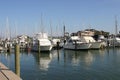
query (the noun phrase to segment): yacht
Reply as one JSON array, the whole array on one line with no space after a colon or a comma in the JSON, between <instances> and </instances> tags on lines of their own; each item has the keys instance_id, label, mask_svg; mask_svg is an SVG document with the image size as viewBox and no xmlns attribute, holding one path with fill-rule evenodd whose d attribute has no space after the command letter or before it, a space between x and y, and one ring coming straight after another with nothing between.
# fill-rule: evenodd
<instances>
[{"instance_id":1,"label":"yacht","mask_svg":"<svg viewBox=\"0 0 120 80\"><path fill-rule=\"evenodd\" d=\"M90 48L91 44L89 43L82 42L80 38L77 36L71 36L69 40L67 41L63 47L64 47L64 49L78 50L85 50Z\"/></svg>"},{"instance_id":2,"label":"yacht","mask_svg":"<svg viewBox=\"0 0 120 80\"><path fill-rule=\"evenodd\" d=\"M99 35L98 40L100 43L101 41L101 46L103 47L107 47L108 46L107 41L109 40L102 35Z\"/></svg>"},{"instance_id":3,"label":"yacht","mask_svg":"<svg viewBox=\"0 0 120 80\"><path fill-rule=\"evenodd\" d=\"M96 41L93 37L89 36L82 36L81 39L82 42L91 43L92 44L90 48L91 49L100 49L102 44L102 42L100 41Z\"/></svg>"},{"instance_id":4,"label":"yacht","mask_svg":"<svg viewBox=\"0 0 120 80\"><path fill-rule=\"evenodd\" d=\"M112 37L114 38L109 38L108 40L109 46L111 46L114 47L112 46L116 47L120 47L120 38L118 37Z\"/></svg>"},{"instance_id":5,"label":"yacht","mask_svg":"<svg viewBox=\"0 0 120 80\"><path fill-rule=\"evenodd\" d=\"M52 47L51 41L48 39L48 37L47 33L40 33L36 34L33 40L33 45L32 50L35 51L39 51L39 47L40 49L40 51L51 51Z\"/></svg>"},{"instance_id":6,"label":"yacht","mask_svg":"<svg viewBox=\"0 0 120 80\"><path fill-rule=\"evenodd\" d=\"M57 45L60 44L60 39L59 38L56 38L52 39L53 48L57 48Z\"/></svg>"}]
</instances>

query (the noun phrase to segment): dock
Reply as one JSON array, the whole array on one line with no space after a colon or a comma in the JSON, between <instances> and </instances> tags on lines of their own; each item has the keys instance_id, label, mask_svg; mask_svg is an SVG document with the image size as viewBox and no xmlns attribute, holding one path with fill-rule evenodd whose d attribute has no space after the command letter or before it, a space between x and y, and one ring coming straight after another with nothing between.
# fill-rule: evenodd
<instances>
[{"instance_id":1,"label":"dock","mask_svg":"<svg viewBox=\"0 0 120 80\"><path fill-rule=\"evenodd\" d=\"M0 80L23 80L13 72L3 64L0 62Z\"/></svg>"}]
</instances>

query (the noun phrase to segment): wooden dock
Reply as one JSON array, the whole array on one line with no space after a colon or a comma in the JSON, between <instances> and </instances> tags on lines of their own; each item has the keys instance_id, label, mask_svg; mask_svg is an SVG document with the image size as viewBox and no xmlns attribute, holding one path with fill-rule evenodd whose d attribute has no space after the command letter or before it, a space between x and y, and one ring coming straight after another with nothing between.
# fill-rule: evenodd
<instances>
[{"instance_id":1,"label":"wooden dock","mask_svg":"<svg viewBox=\"0 0 120 80\"><path fill-rule=\"evenodd\" d=\"M0 62L0 80L23 80L13 72L3 64Z\"/></svg>"}]
</instances>

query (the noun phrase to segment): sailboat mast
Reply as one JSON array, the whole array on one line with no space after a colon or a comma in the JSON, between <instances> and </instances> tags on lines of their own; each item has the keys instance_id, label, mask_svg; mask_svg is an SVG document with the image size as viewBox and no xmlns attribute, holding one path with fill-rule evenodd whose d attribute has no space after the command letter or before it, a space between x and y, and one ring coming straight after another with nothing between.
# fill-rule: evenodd
<instances>
[{"instance_id":1,"label":"sailboat mast","mask_svg":"<svg viewBox=\"0 0 120 80\"><path fill-rule=\"evenodd\" d=\"M15 22L15 36L17 39L17 22Z\"/></svg>"},{"instance_id":2,"label":"sailboat mast","mask_svg":"<svg viewBox=\"0 0 120 80\"><path fill-rule=\"evenodd\" d=\"M51 34L51 40L52 38L52 25L50 20L50 24Z\"/></svg>"},{"instance_id":3,"label":"sailboat mast","mask_svg":"<svg viewBox=\"0 0 120 80\"><path fill-rule=\"evenodd\" d=\"M117 17L115 15L115 35L119 34L116 32L118 32L117 29L118 24L117 23Z\"/></svg>"},{"instance_id":4,"label":"sailboat mast","mask_svg":"<svg viewBox=\"0 0 120 80\"><path fill-rule=\"evenodd\" d=\"M8 39L10 39L10 34L9 21L7 16L6 23L6 39L10 40Z\"/></svg>"},{"instance_id":5,"label":"sailboat mast","mask_svg":"<svg viewBox=\"0 0 120 80\"><path fill-rule=\"evenodd\" d=\"M43 22L42 13L41 15L41 31L43 34L44 30Z\"/></svg>"},{"instance_id":6,"label":"sailboat mast","mask_svg":"<svg viewBox=\"0 0 120 80\"><path fill-rule=\"evenodd\" d=\"M65 39L65 24L63 29L64 33L63 31L64 34L64 41Z\"/></svg>"}]
</instances>

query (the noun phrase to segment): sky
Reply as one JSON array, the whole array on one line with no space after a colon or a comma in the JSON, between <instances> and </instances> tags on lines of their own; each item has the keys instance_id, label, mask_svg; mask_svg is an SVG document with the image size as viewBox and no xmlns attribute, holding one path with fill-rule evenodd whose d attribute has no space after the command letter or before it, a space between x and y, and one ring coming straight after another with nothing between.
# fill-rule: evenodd
<instances>
[{"instance_id":1,"label":"sky","mask_svg":"<svg viewBox=\"0 0 120 80\"><path fill-rule=\"evenodd\" d=\"M52 35L63 35L63 28L64 24L66 27L66 31L70 33L80 31L78 30L82 30L90 28L100 30L107 31L111 33L115 33L115 16L117 16L118 26L118 32L120 29L120 0L0 0L0 34L4 35L7 31L6 28L8 29L9 28L5 26L7 26L9 25L11 35L15 35L15 34L19 35L26 34L30 35L43 31L49 33L47 34L51 34L52 31Z\"/></svg>"}]
</instances>

